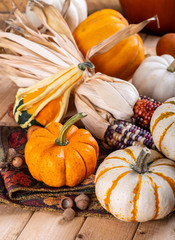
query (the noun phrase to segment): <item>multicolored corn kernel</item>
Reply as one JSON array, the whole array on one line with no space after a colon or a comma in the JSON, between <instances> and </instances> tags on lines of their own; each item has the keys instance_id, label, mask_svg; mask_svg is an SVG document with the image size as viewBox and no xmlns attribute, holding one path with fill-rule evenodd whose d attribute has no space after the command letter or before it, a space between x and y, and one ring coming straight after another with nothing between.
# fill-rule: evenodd
<instances>
[{"instance_id":1,"label":"multicolored corn kernel","mask_svg":"<svg viewBox=\"0 0 175 240\"><path fill-rule=\"evenodd\" d=\"M105 135L105 144L106 144L110 147L116 150L121 149L123 149L129 146L135 146L140 145L145 146L151 149L155 149L155 147L151 133L129 122L120 120L114 120L114 121L107 129Z\"/></svg>"},{"instance_id":2,"label":"multicolored corn kernel","mask_svg":"<svg viewBox=\"0 0 175 240\"><path fill-rule=\"evenodd\" d=\"M157 107L158 107L163 103L154 100L149 97L140 95L140 100L137 101L134 107L133 112L134 110L134 115L132 119L132 121L135 125L139 126L148 131L150 131L150 121L153 114Z\"/></svg>"}]
</instances>

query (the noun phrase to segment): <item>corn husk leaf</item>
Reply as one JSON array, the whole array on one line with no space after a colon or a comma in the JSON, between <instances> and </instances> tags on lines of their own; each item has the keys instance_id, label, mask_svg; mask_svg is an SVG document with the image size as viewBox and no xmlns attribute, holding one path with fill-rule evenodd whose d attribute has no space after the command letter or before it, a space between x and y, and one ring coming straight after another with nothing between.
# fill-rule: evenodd
<instances>
[{"instance_id":1,"label":"corn husk leaf","mask_svg":"<svg viewBox=\"0 0 175 240\"><path fill-rule=\"evenodd\" d=\"M86 118L82 120L85 126L89 129L93 130L93 134L97 137L104 138L104 128L106 125L101 126L102 121L97 119L102 117L102 115L99 118L99 111L103 113L104 122L108 121L108 114L112 115L114 118L124 120L130 121L133 114L133 109L134 105L139 98L139 94L135 87L130 83L123 80L118 79L110 77L103 74L99 73L91 77L88 77L85 82L80 85L76 89L76 93L79 96L75 98L75 105L78 111L83 110L83 106L88 104L85 109L88 110L88 114ZM96 116L96 123L91 122L92 118L92 111L94 114L94 111L98 112ZM105 79L108 78L108 81Z\"/></svg>"},{"instance_id":2,"label":"corn husk leaf","mask_svg":"<svg viewBox=\"0 0 175 240\"><path fill-rule=\"evenodd\" d=\"M67 24L60 14L58 10L51 6L44 3L43 2L41 6L39 3L34 3L34 10L38 15L40 19L50 32L43 34L28 21L25 16L17 9L14 11L15 19L8 20L9 28L13 29L13 33L0 31L0 47L7 49L9 54L15 55L18 60L15 65L12 60L8 54L4 54L4 57L0 55L0 63L3 70L7 74L10 79L16 83L19 87L30 86L34 82L36 82L36 79L41 80L46 77L72 65L77 63L85 61L77 46L70 30ZM19 69L23 72L29 74L28 78L24 79L27 83L22 83L22 79L18 80L18 76L20 78L19 72L14 70ZM14 69L13 73L7 72L5 65L9 65ZM55 16L54 23L50 20ZM29 57L33 57L32 61ZM16 72L16 78L14 73Z\"/></svg>"},{"instance_id":3,"label":"corn husk leaf","mask_svg":"<svg viewBox=\"0 0 175 240\"><path fill-rule=\"evenodd\" d=\"M109 124L107 117L109 114L109 113L102 110L103 109L98 109L94 107L88 99L84 96L77 93L75 93L75 105L78 112L83 112L85 111L87 115L85 118L81 119L81 120L86 127L93 135L102 140L104 137L104 135Z\"/></svg>"}]
</instances>

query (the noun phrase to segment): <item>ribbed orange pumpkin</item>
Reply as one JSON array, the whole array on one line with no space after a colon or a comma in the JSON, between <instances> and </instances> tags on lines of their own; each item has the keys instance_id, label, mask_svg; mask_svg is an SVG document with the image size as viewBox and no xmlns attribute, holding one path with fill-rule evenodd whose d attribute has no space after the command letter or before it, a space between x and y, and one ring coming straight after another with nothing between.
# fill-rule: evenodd
<instances>
[{"instance_id":1,"label":"ribbed orange pumpkin","mask_svg":"<svg viewBox=\"0 0 175 240\"><path fill-rule=\"evenodd\" d=\"M55 187L60 187L65 185L70 186L74 186L78 184L93 173L95 169L99 152L99 148L97 143L90 133L90 132L84 129L78 129L76 126L72 125L76 121L85 116L81 113L74 116L70 119L62 126L62 124L53 122L46 128L38 127L35 131L31 131L31 135L26 145L25 150L25 157L26 163L31 174L36 180L41 181L50 186Z\"/></svg>"},{"instance_id":2,"label":"ribbed orange pumpkin","mask_svg":"<svg viewBox=\"0 0 175 240\"><path fill-rule=\"evenodd\" d=\"M94 56L90 59L95 65L96 72L100 72L108 75L127 80L131 78L133 74L144 58L144 49L142 41L138 34L135 34L123 40L117 44L107 52L99 55ZM103 9L92 14L82 22L80 23L78 27L74 30L73 35L78 46L80 50L83 54L85 56L88 50L92 47L97 45L109 37L114 34L128 25L127 20L118 12L114 10L110 9Z\"/></svg>"}]
</instances>

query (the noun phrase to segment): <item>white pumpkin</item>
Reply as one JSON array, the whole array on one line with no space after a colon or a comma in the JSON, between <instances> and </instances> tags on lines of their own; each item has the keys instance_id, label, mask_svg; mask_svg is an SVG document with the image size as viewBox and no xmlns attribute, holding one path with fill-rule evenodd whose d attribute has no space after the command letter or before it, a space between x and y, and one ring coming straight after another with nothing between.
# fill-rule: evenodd
<instances>
[{"instance_id":1,"label":"white pumpkin","mask_svg":"<svg viewBox=\"0 0 175 240\"><path fill-rule=\"evenodd\" d=\"M150 220L163 218L173 211L175 206L175 162L165 158L161 154L154 150L150 150L139 146L133 146L122 150L117 150L112 153L102 162L97 171L95 181L95 191L98 199L102 206L109 212L121 220L128 221L144 222Z\"/></svg>"},{"instance_id":2,"label":"white pumpkin","mask_svg":"<svg viewBox=\"0 0 175 240\"><path fill-rule=\"evenodd\" d=\"M65 19L68 25L72 32L79 24L79 23L83 21L87 16L87 7L86 0L80 0L82 1L76 0L71 0L69 8ZM38 17L36 15L32 10L30 7L30 1L28 1L28 3L26 7L26 17L31 21L34 26L38 27L42 24ZM54 6L56 8L61 12L64 4L65 0L41 0L44 2Z\"/></svg>"},{"instance_id":3,"label":"white pumpkin","mask_svg":"<svg viewBox=\"0 0 175 240\"><path fill-rule=\"evenodd\" d=\"M146 58L141 64L136 71L133 76L132 82L135 86L139 92L140 94L148 96L158 101L163 102L167 99L175 96L175 61L172 65L173 60L175 59L170 55L164 54L166 55L158 56L151 56Z\"/></svg>"},{"instance_id":4,"label":"white pumpkin","mask_svg":"<svg viewBox=\"0 0 175 240\"><path fill-rule=\"evenodd\" d=\"M150 124L150 128L154 143L159 150L161 152L167 157L175 161L175 97L167 100L160 106L157 108L152 116Z\"/></svg>"}]
</instances>

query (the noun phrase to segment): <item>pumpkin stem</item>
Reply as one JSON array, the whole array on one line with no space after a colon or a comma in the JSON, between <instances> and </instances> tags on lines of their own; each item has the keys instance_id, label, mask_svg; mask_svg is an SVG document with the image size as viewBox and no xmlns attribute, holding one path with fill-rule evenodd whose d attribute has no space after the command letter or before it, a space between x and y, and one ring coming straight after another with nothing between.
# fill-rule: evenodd
<instances>
[{"instance_id":1,"label":"pumpkin stem","mask_svg":"<svg viewBox=\"0 0 175 240\"><path fill-rule=\"evenodd\" d=\"M171 72L175 72L175 60L174 60L167 69L167 71Z\"/></svg>"},{"instance_id":2,"label":"pumpkin stem","mask_svg":"<svg viewBox=\"0 0 175 240\"><path fill-rule=\"evenodd\" d=\"M64 146L68 144L69 143L66 137L66 135L71 126L76 122L81 119L85 117L86 115L87 117L87 114L82 112L80 113L78 113L71 117L63 126L60 131L59 136L55 141L55 144L62 146Z\"/></svg>"},{"instance_id":3,"label":"pumpkin stem","mask_svg":"<svg viewBox=\"0 0 175 240\"><path fill-rule=\"evenodd\" d=\"M95 66L93 65L94 64L89 61L86 62L77 64L79 65L77 66L81 69L80 70L84 71L87 67L90 72L91 72L94 70Z\"/></svg>"},{"instance_id":4,"label":"pumpkin stem","mask_svg":"<svg viewBox=\"0 0 175 240\"><path fill-rule=\"evenodd\" d=\"M148 164L146 160L150 155L151 153L150 149L146 148L145 146L141 151L137 159L136 164L132 166L132 169L139 173L140 174L144 174L142 173L148 172Z\"/></svg>"}]
</instances>

